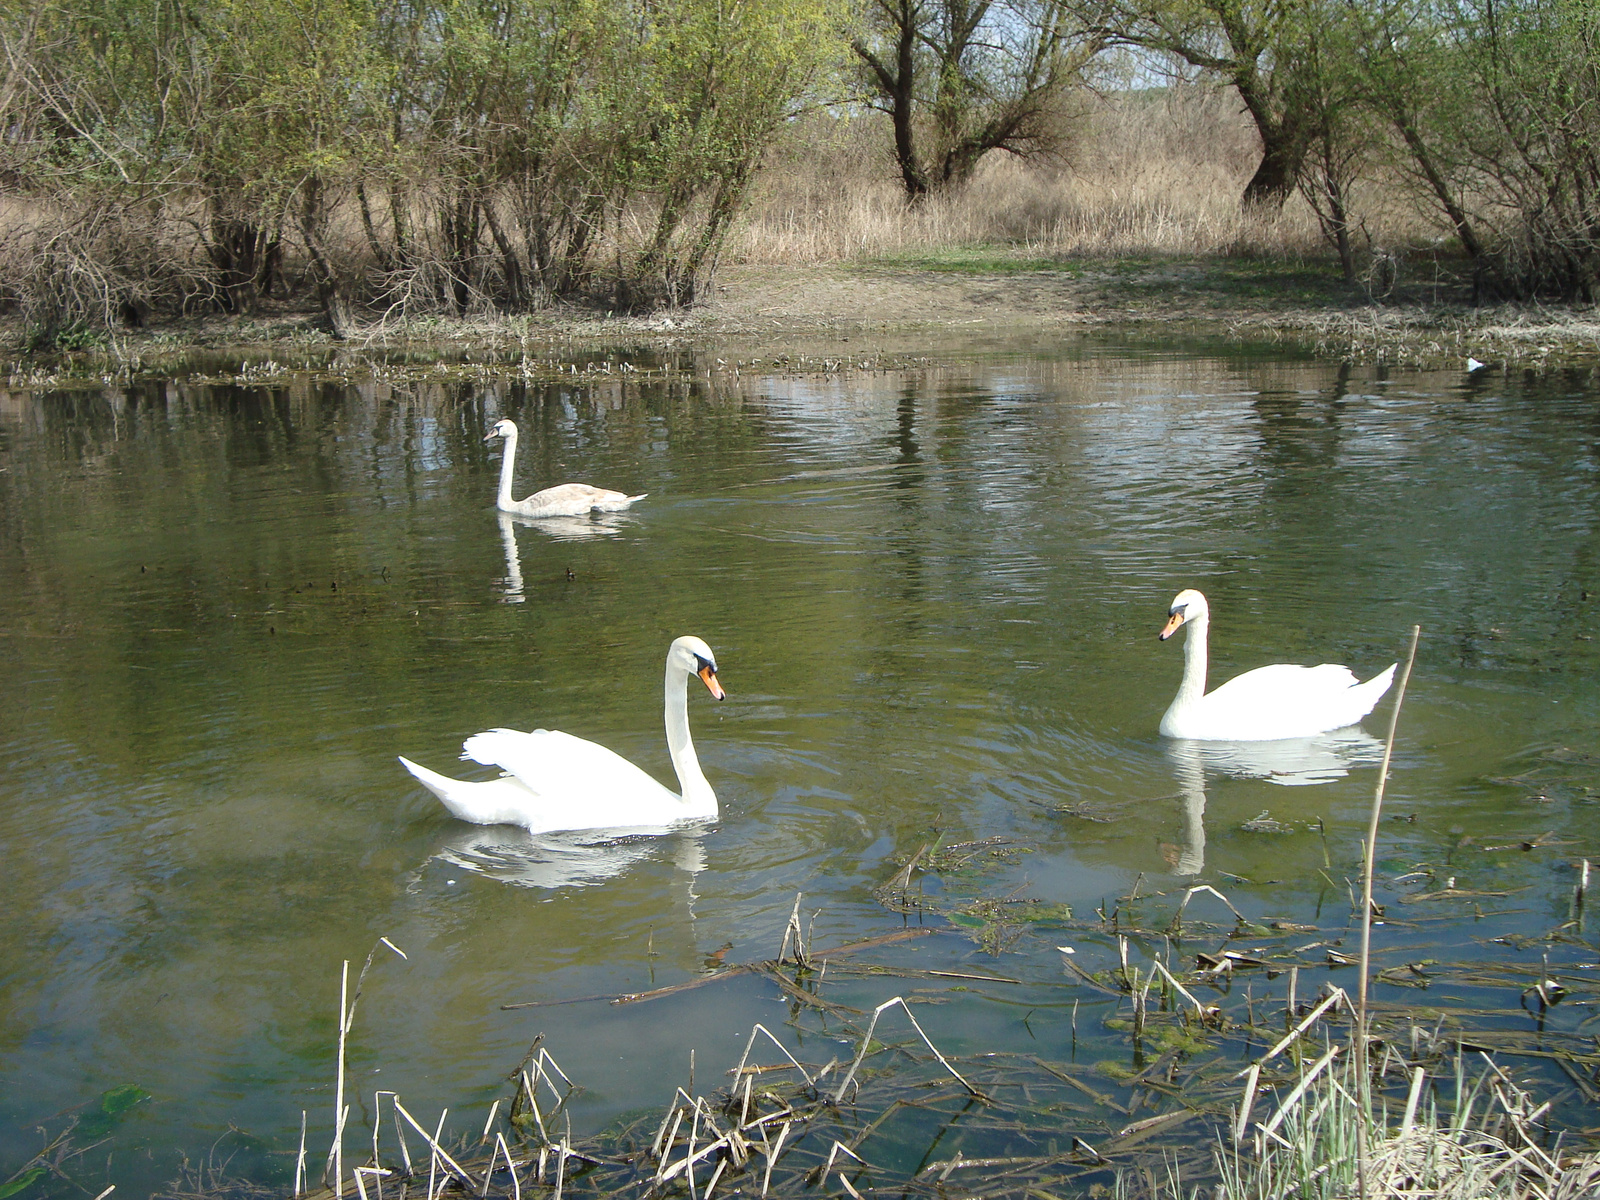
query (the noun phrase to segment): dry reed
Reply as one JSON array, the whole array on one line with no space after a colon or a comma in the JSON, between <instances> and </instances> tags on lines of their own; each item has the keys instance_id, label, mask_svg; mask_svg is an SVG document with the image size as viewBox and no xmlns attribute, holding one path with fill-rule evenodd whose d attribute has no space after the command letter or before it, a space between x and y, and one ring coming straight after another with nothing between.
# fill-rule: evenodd
<instances>
[{"instance_id":1,"label":"dry reed","mask_svg":"<svg viewBox=\"0 0 1600 1200\"><path fill-rule=\"evenodd\" d=\"M895 179L886 127L876 115L843 119L816 115L798 124L774 155L724 253L734 261L775 264L808 264L923 254L953 247L1000 244L1032 257L1098 257L1218 255L1324 257L1330 254L1312 208L1296 196L1278 213L1242 210L1239 199L1259 156L1259 139L1231 92L1195 84L1110 94L1083 100L1073 116L1075 128L1064 159L1033 163L991 153L967 187L911 205ZM1357 234L1368 250L1427 242L1436 232L1392 199L1381 177L1357 184L1357 207L1364 216Z\"/></svg>"}]
</instances>

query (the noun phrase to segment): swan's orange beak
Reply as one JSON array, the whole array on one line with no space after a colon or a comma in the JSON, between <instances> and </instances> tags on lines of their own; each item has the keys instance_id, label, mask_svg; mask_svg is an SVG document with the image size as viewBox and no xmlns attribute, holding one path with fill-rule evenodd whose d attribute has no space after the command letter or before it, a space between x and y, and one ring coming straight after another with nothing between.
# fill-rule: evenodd
<instances>
[{"instance_id":1,"label":"swan's orange beak","mask_svg":"<svg viewBox=\"0 0 1600 1200\"><path fill-rule=\"evenodd\" d=\"M725 693L718 680L714 667L708 665L702 667L697 673L715 699L720 700L725 699Z\"/></svg>"},{"instance_id":2,"label":"swan's orange beak","mask_svg":"<svg viewBox=\"0 0 1600 1200\"><path fill-rule=\"evenodd\" d=\"M1169 639L1185 621L1184 610L1180 609L1171 613L1168 621L1158 636L1158 639L1164 641Z\"/></svg>"}]
</instances>

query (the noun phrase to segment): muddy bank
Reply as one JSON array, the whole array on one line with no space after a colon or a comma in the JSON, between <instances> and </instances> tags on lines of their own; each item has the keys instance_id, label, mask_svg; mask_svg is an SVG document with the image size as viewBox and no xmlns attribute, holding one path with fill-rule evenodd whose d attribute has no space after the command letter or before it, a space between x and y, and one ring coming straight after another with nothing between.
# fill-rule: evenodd
<instances>
[{"instance_id":1,"label":"muddy bank","mask_svg":"<svg viewBox=\"0 0 1600 1200\"><path fill-rule=\"evenodd\" d=\"M338 350L419 357L506 356L522 351L625 345L666 350L725 343L752 359L786 355L791 371L834 370L848 356L864 355L885 366L959 328L965 337L1055 335L1116 326L1153 335L1274 343L1335 360L1422 368L1465 367L1469 356L1494 368L1526 370L1589 368L1600 362L1600 313L1592 306L1472 305L1458 279L1443 273L1397 287L1380 299L1366 285L1345 285L1330 263L1223 259L1046 260L979 248L893 262L815 266L727 265L712 299L691 309L630 316L563 305L525 316L404 321L370 320L359 337L336 343L322 328L316 312L287 309L248 317L204 316L127 331L116 343L63 355L31 356L24 351L27 331L16 324L2 329L11 386L43 386L94 375L193 370L196 358L316 356Z\"/></svg>"}]
</instances>

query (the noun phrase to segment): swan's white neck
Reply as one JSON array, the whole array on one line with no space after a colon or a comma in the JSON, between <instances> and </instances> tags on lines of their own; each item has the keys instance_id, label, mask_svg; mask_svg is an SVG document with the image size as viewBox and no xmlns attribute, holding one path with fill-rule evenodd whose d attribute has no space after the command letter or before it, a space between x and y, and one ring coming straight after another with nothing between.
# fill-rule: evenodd
<instances>
[{"instance_id":1,"label":"swan's white neck","mask_svg":"<svg viewBox=\"0 0 1600 1200\"><path fill-rule=\"evenodd\" d=\"M1208 651L1207 647L1209 618L1206 612L1188 622L1184 650L1185 663L1183 675L1178 692L1169 711L1187 708L1204 698L1208 663Z\"/></svg>"},{"instance_id":2,"label":"swan's white neck","mask_svg":"<svg viewBox=\"0 0 1600 1200\"><path fill-rule=\"evenodd\" d=\"M669 751L680 785L682 800L688 808L715 810L716 798L700 767L688 727L687 698L689 671L669 659L666 667L664 691L665 726Z\"/></svg>"},{"instance_id":3,"label":"swan's white neck","mask_svg":"<svg viewBox=\"0 0 1600 1200\"><path fill-rule=\"evenodd\" d=\"M503 436L504 446L497 502L497 506L503 510L512 510L515 506L512 496L512 487L517 441L517 433L513 431Z\"/></svg>"}]
</instances>

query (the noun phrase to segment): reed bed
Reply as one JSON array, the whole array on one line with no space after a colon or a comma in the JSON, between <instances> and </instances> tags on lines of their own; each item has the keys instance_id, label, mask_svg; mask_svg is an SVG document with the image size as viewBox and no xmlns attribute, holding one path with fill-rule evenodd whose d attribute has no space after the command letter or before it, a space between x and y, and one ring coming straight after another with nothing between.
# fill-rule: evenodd
<instances>
[{"instance_id":1,"label":"reed bed","mask_svg":"<svg viewBox=\"0 0 1600 1200\"><path fill-rule=\"evenodd\" d=\"M1437 1009L1376 1000L1369 1004L1370 1101L1364 1102L1354 1046L1357 1000L1332 979L1358 921L1337 929L1257 925L1212 886L1123 897L1088 921L1032 910L1023 898L929 899L915 886L920 871L961 871L1008 848L994 841L923 848L880 887L880 901L921 922L863 942L815 950L802 929L799 897L778 955L644 994L590 998L589 1003L640 1004L755 973L788 1000L787 1027L752 1026L741 1055L710 1090L680 1085L653 1115L577 1137L565 1109L578 1086L540 1037L511 1075L511 1093L475 1117L432 1111L384 1091L371 1098L372 1128L348 1135L342 1188L324 1187L317 1197L521 1196L766 1196L900 1194L1051 1197L1119 1187L1124 1195L1189 1197L1201 1185L1224 1196L1355 1195L1355 1122L1365 1121L1367 1195L1432 1195L1430 1178L1477 1179L1476 1188L1438 1195L1579 1197L1600 1178L1594 1158L1563 1149L1552 1100L1537 1101L1525 1068L1558 1068L1568 1077L1567 1112L1600 1098L1600 1051L1587 1031L1506 1025L1513 1004ZM940 1045L917 1015L944 990L1040 1009L1071 1007L1073 1043L1054 1052L962 1051ZM1600 982L1576 965L1563 969L1546 961L1458 963L1431 976L1499 991L1530 1007L1600 1003ZM912 941L956 955L998 932L1012 940L1076 936L1055 977L1023 978L985 967L912 965L895 951ZM1124 1038L1129 1055L1115 1062L1077 1062L1079 1023L1087 1039ZM1412 972L1394 949L1373 952L1381 971ZM847 1037L854 1048L819 1062L798 1046L836 1046ZM893 992L865 1007L861 995Z\"/></svg>"},{"instance_id":2,"label":"reed bed","mask_svg":"<svg viewBox=\"0 0 1600 1200\"><path fill-rule=\"evenodd\" d=\"M993 153L966 187L910 205L896 181L887 129L876 114L847 120L818 115L796 125L787 143L774 154L724 253L735 262L809 264L924 254L954 247L991 244L1009 246L1022 256L1092 257L1245 255L1321 259L1331 255L1311 207L1296 196L1280 211L1247 211L1239 200L1260 155L1257 134L1231 94L1222 89L1182 84L1167 88L1084 96L1064 119L1073 131L1063 156L1047 161L1025 161ZM1358 184L1361 241L1369 256L1438 240L1438 231L1391 198L1397 190L1377 171Z\"/></svg>"}]
</instances>

